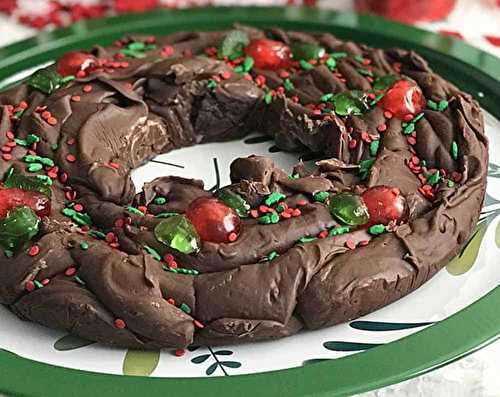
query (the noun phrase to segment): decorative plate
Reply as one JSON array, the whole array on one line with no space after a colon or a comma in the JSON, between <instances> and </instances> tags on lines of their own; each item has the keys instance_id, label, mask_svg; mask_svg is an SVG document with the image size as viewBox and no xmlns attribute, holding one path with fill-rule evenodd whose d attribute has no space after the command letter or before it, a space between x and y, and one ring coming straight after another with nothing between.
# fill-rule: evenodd
<instances>
[{"instance_id":1,"label":"decorative plate","mask_svg":"<svg viewBox=\"0 0 500 397\"><path fill-rule=\"evenodd\" d=\"M459 255L425 285L401 300L353 322L315 331L307 331L282 340L235 346L192 346L181 355L171 350L145 352L105 347L30 323L22 322L4 307L0 307L0 391L17 395L87 395L91 389L108 396L163 393L167 392L179 396L205 395L232 396L236 393L268 396L282 394L289 396L352 394L403 380L445 364L489 343L500 335L499 305L500 301L500 138L500 110L496 104L500 101L500 60L458 41L376 18L351 14L299 9L230 8L156 12L142 15L129 15L77 24L68 29L47 33L0 50L0 88L23 78L42 65L49 63L69 49L109 43L124 34L133 32L160 35L179 30L206 30L224 28L237 21L260 26L276 25L286 28L329 31L339 36L381 47L396 46L415 48L427 58L436 71L476 97L486 110L486 131L491 143L487 195L479 222L474 233ZM229 184L229 164L236 157L258 154L271 155L279 166L288 169L299 160L297 155L276 151L271 140L256 133L241 141L200 145L159 156L134 172L133 177L136 186L162 175L200 176L208 187Z\"/></svg>"}]
</instances>

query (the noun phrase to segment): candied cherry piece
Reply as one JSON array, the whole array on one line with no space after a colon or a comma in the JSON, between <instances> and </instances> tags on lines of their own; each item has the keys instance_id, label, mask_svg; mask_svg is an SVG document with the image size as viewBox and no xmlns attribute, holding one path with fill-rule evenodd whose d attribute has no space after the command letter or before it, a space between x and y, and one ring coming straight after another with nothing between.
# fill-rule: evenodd
<instances>
[{"instance_id":1,"label":"candied cherry piece","mask_svg":"<svg viewBox=\"0 0 500 397\"><path fill-rule=\"evenodd\" d=\"M57 61L57 71L60 75L65 76L76 75L80 71L84 71L89 68L97 64L97 58L90 54L83 52L73 51L67 53Z\"/></svg>"},{"instance_id":2,"label":"candied cherry piece","mask_svg":"<svg viewBox=\"0 0 500 397\"><path fill-rule=\"evenodd\" d=\"M290 48L282 42L268 39L253 39L245 49L246 54L254 59L254 66L259 69L274 70L290 67L291 53Z\"/></svg>"},{"instance_id":3,"label":"candied cherry piece","mask_svg":"<svg viewBox=\"0 0 500 397\"><path fill-rule=\"evenodd\" d=\"M400 221L404 219L406 215L406 201L400 192L398 188L383 185L368 188L361 196L368 210L370 220L369 225L380 224L386 225L392 221Z\"/></svg>"},{"instance_id":4,"label":"candied cherry piece","mask_svg":"<svg viewBox=\"0 0 500 397\"><path fill-rule=\"evenodd\" d=\"M35 213L32 209L26 206L21 206L9 210L6 216L0 219L0 246L7 250L17 250L26 242L30 240L38 233L39 229L40 218Z\"/></svg>"},{"instance_id":5,"label":"candied cherry piece","mask_svg":"<svg viewBox=\"0 0 500 397\"><path fill-rule=\"evenodd\" d=\"M379 105L386 111L391 112L396 118L403 119L408 115L414 116L421 112L425 105L425 99L421 90L413 81L402 79L397 81L388 89L383 98L379 101Z\"/></svg>"},{"instance_id":6,"label":"candied cherry piece","mask_svg":"<svg viewBox=\"0 0 500 397\"><path fill-rule=\"evenodd\" d=\"M154 229L154 234L157 240L166 245L185 254L190 254L198 251L200 247L200 238L192 223L183 215L175 215L161 221Z\"/></svg>"},{"instance_id":7,"label":"candied cherry piece","mask_svg":"<svg viewBox=\"0 0 500 397\"><path fill-rule=\"evenodd\" d=\"M37 216L41 217L50 216L51 206L50 199L43 194L37 192L27 191L17 188L0 188L0 218L5 217L10 210L17 207L25 206L30 208L35 212Z\"/></svg>"},{"instance_id":8,"label":"candied cherry piece","mask_svg":"<svg viewBox=\"0 0 500 397\"><path fill-rule=\"evenodd\" d=\"M229 235L233 233L238 234L241 222L236 212L221 201L212 197L200 197L192 202L186 211L185 215L191 222L197 231L202 240L217 243L226 243L234 240L233 235L231 239Z\"/></svg>"},{"instance_id":9,"label":"candied cherry piece","mask_svg":"<svg viewBox=\"0 0 500 397\"><path fill-rule=\"evenodd\" d=\"M347 192L343 192L335 195L330 198L329 207L330 212L336 219L345 224L351 226L357 226L366 224L369 220L369 216L367 208L359 195Z\"/></svg>"}]
</instances>

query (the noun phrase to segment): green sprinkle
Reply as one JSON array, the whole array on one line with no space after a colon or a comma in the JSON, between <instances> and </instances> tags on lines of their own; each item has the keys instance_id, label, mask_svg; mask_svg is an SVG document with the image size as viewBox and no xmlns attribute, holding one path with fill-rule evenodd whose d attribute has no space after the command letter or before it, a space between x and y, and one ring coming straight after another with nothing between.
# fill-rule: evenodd
<instances>
[{"instance_id":1,"label":"green sprinkle","mask_svg":"<svg viewBox=\"0 0 500 397\"><path fill-rule=\"evenodd\" d=\"M5 250L4 251L4 255L8 258L12 258L14 254L15 253L11 250L7 250L9 249Z\"/></svg>"},{"instance_id":2,"label":"green sprinkle","mask_svg":"<svg viewBox=\"0 0 500 397\"><path fill-rule=\"evenodd\" d=\"M147 245L144 245L143 247L144 251L151 255L153 258L159 261L162 259L160 254L153 248Z\"/></svg>"},{"instance_id":3,"label":"green sprinkle","mask_svg":"<svg viewBox=\"0 0 500 397\"><path fill-rule=\"evenodd\" d=\"M174 212L163 212L161 213L156 215L155 217L158 218L167 218L178 215L178 213Z\"/></svg>"},{"instance_id":4,"label":"green sprinkle","mask_svg":"<svg viewBox=\"0 0 500 397\"><path fill-rule=\"evenodd\" d=\"M435 102L431 100L428 100L427 103L427 107L432 110L438 110L438 104Z\"/></svg>"},{"instance_id":5,"label":"green sprinkle","mask_svg":"<svg viewBox=\"0 0 500 397\"><path fill-rule=\"evenodd\" d=\"M271 223L278 223L280 219L280 217L276 212L275 214L274 212L270 214L270 217Z\"/></svg>"},{"instance_id":6,"label":"green sprinkle","mask_svg":"<svg viewBox=\"0 0 500 397\"><path fill-rule=\"evenodd\" d=\"M290 91L294 89L295 88L293 83L292 83L290 79L289 80L288 78L283 81L283 85L286 91Z\"/></svg>"},{"instance_id":7,"label":"green sprinkle","mask_svg":"<svg viewBox=\"0 0 500 397\"><path fill-rule=\"evenodd\" d=\"M269 194L265 200L265 204L268 206L270 206L277 203L282 200L286 198L287 197L283 194L278 192L273 192Z\"/></svg>"},{"instance_id":8,"label":"green sprinkle","mask_svg":"<svg viewBox=\"0 0 500 397\"><path fill-rule=\"evenodd\" d=\"M330 54L331 57L335 59L343 58L348 56L349 55L345 52L334 52Z\"/></svg>"},{"instance_id":9,"label":"green sprinkle","mask_svg":"<svg viewBox=\"0 0 500 397\"><path fill-rule=\"evenodd\" d=\"M37 172L42 170L43 169L43 165L39 163L32 163L34 164L30 164L27 169L28 169L29 172Z\"/></svg>"},{"instance_id":10,"label":"green sprinkle","mask_svg":"<svg viewBox=\"0 0 500 397\"><path fill-rule=\"evenodd\" d=\"M364 59L365 58L361 55L356 55L352 58L358 62L362 63Z\"/></svg>"},{"instance_id":11,"label":"green sprinkle","mask_svg":"<svg viewBox=\"0 0 500 397\"><path fill-rule=\"evenodd\" d=\"M420 160L419 165L419 166L424 167L428 166L427 165L426 161L427 160L424 159Z\"/></svg>"},{"instance_id":12,"label":"green sprinkle","mask_svg":"<svg viewBox=\"0 0 500 397\"><path fill-rule=\"evenodd\" d=\"M307 243L317 240L317 238L316 237L304 236L299 239L297 243Z\"/></svg>"},{"instance_id":13,"label":"green sprinkle","mask_svg":"<svg viewBox=\"0 0 500 397\"><path fill-rule=\"evenodd\" d=\"M89 244L86 242L81 242L80 244L80 248L83 250L88 250L89 248Z\"/></svg>"},{"instance_id":14,"label":"green sprinkle","mask_svg":"<svg viewBox=\"0 0 500 397\"><path fill-rule=\"evenodd\" d=\"M329 193L325 191L319 191L321 192L316 192L313 196L314 200L318 202L324 203L329 197Z\"/></svg>"},{"instance_id":15,"label":"green sprinkle","mask_svg":"<svg viewBox=\"0 0 500 397\"><path fill-rule=\"evenodd\" d=\"M323 102L327 102L333 99L334 95L333 93L327 93L320 97L320 101Z\"/></svg>"},{"instance_id":16,"label":"green sprinkle","mask_svg":"<svg viewBox=\"0 0 500 397\"><path fill-rule=\"evenodd\" d=\"M25 111L24 109L22 110L21 110L16 113L15 112L15 117L17 118L21 118Z\"/></svg>"},{"instance_id":17,"label":"green sprinkle","mask_svg":"<svg viewBox=\"0 0 500 397\"><path fill-rule=\"evenodd\" d=\"M458 159L459 150L458 145L456 141L453 141L452 143L451 152L453 159L456 160Z\"/></svg>"},{"instance_id":18,"label":"green sprinkle","mask_svg":"<svg viewBox=\"0 0 500 397\"><path fill-rule=\"evenodd\" d=\"M26 140L22 139L15 138L17 139L13 140L15 141L17 145L24 146L28 146L28 142Z\"/></svg>"},{"instance_id":19,"label":"green sprinkle","mask_svg":"<svg viewBox=\"0 0 500 397\"><path fill-rule=\"evenodd\" d=\"M294 174L292 174L288 176L288 179L293 179L291 180L298 179L300 178L300 175L296 173Z\"/></svg>"},{"instance_id":20,"label":"green sprinkle","mask_svg":"<svg viewBox=\"0 0 500 397\"><path fill-rule=\"evenodd\" d=\"M61 212L62 212L62 214L68 217L72 217L76 212L75 210L68 208L63 208Z\"/></svg>"},{"instance_id":21,"label":"green sprinkle","mask_svg":"<svg viewBox=\"0 0 500 397\"><path fill-rule=\"evenodd\" d=\"M308 62L304 60L300 60L299 63L301 68L306 71L313 69L315 67Z\"/></svg>"},{"instance_id":22,"label":"green sprinkle","mask_svg":"<svg viewBox=\"0 0 500 397\"><path fill-rule=\"evenodd\" d=\"M272 103L273 99L273 97L271 91L267 91L264 96L264 102L268 105Z\"/></svg>"},{"instance_id":23,"label":"green sprinkle","mask_svg":"<svg viewBox=\"0 0 500 397\"><path fill-rule=\"evenodd\" d=\"M432 186L436 185L440 180L441 179L439 171L435 171L435 173L430 176L427 180L428 184Z\"/></svg>"},{"instance_id":24,"label":"green sprinkle","mask_svg":"<svg viewBox=\"0 0 500 397\"><path fill-rule=\"evenodd\" d=\"M39 289L44 287L44 286L40 281L36 280L34 280L34 283L37 288L39 288Z\"/></svg>"},{"instance_id":25,"label":"green sprinkle","mask_svg":"<svg viewBox=\"0 0 500 397\"><path fill-rule=\"evenodd\" d=\"M350 231L350 228L347 226L341 226L333 228L329 231L329 236L333 236L340 235L346 233Z\"/></svg>"},{"instance_id":26,"label":"green sprinkle","mask_svg":"<svg viewBox=\"0 0 500 397\"><path fill-rule=\"evenodd\" d=\"M281 205L277 205L279 206L275 206L277 207L275 208L278 213L282 213L285 209L285 207Z\"/></svg>"},{"instance_id":27,"label":"green sprinkle","mask_svg":"<svg viewBox=\"0 0 500 397\"><path fill-rule=\"evenodd\" d=\"M39 160L42 164L47 166L49 167L53 167L55 164L53 160L49 158L45 157L41 157Z\"/></svg>"},{"instance_id":28,"label":"green sprinkle","mask_svg":"<svg viewBox=\"0 0 500 397\"><path fill-rule=\"evenodd\" d=\"M382 93L380 94L378 94L375 98L375 99L370 102L370 106L375 106L384 96L384 94Z\"/></svg>"},{"instance_id":29,"label":"green sprinkle","mask_svg":"<svg viewBox=\"0 0 500 397\"><path fill-rule=\"evenodd\" d=\"M370 76L371 77L373 76L373 72L371 70L363 68L358 68L357 70L359 74L366 76Z\"/></svg>"},{"instance_id":30,"label":"green sprinkle","mask_svg":"<svg viewBox=\"0 0 500 397\"><path fill-rule=\"evenodd\" d=\"M92 221L89 215L85 213L74 212L76 213L71 217L74 222L82 226L89 225L93 224L92 223Z\"/></svg>"},{"instance_id":31,"label":"green sprinkle","mask_svg":"<svg viewBox=\"0 0 500 397\"><path fill-rule=\"evenodd\" d=\"M325 63L329 70L331 71L335 70L335 69L337 65L336 60L332 57L331 57L327 59L326 63Z\"/></svg>"},{"instance_id":32,"label":"green sprinkle","mask_svg":"<svg viewBox=\"0 0 500 397\"><path fill-rule=\"evenodd\" d=\"M385 232L386 231L386 227L382 224L376 224L372 226L368 230L370 234L375 235L379 235Z\"/></svg>"},{"instance_id":33,"label":"green sprinkle","mask_svg":"<svg viewBox=\"0 0 500 397\"><path fill-rule=\"evenodd\" d=\"M406 127L405 126L403 131L405 135L410 135L415 129L415 124L413 123L408 123Z\"/></svg>"},{"instance_id":34,"label":"green sprinkle","mask_svg":"<svg viewBox=\"0 0 500 397\"><path fill-rule=\"evenodd\" d=\"M140 216L144 216L144 213L138 209L132 206L128 206L127 208L126 206L126 210L131 213Z\"/></svg>"},{"instance_id":35,"label":"green sprinkle","mask_svg":"<svg viewBox=\"0 0 500 397\"><path fill-rule=\"evenodd\" d=\"M79 276L75 275L73 279L74 279L74 281L81 285L85 287L86 285L86 284Z\"/></svg>"},{"instance_id":36,"label":"green sprinkle","mask_svg":"<svg viewBox=\"0 0 500 397\"><path fill-rule=\"evenodd\" d=\"M209 88L211 90L215 89L217 86L217 82L215 80L211 79L209 79L207 83L207 88Z\"/></svg>"},{"instance_id":37,"label":"green sprinkle","mask_svg":"<svg viewBox=\"0 0 500 397\"><path fill-rule=\"evenodd\" d=\"M439 111L443 111L447 109L449 104L447 100L441 100L438 104L438 109Z\"/></svg>"},{"instance_id":38,"label":"green sprinkle","mask_svg":"<svg viewBox=\"0 0 500 397\"><path fill-rule=\"evenodd\" d=\"M417 122L424 117L425 113L422 112L420 113L416 116L414 118L412 121L412 123L416 123Z\"/></svg>"},{"instance_id":39,"label":"green sprinkle","mask_svg":"<svg viewBox=\"0 0 500 397\"><path fill-rule=\"evenodd\" d=\"M89 231L88 234L89 235L95 238L100 239L105 239L106 235L102 232L97 230L91 230L93 231Z\"/></svg>"},{"instance_id":40,"label":"green sprinkle","mask_svg":"<svg viewBox=\"0 0 500 397\"><path fill-rule=\"evenodd\" d=\"M44 183L49 186L52 186L53 182L51 178L46 175L36 175L35 177Z\"/></svg>"},{"instance_id":41,"label":"green sprinkle","mask_svg":"<svg viewBox=\"0 0 500 397\"><path fill-rule=\"evenodd\" d=\"M39 136L38 136L34 134L30 134L27 136L26 143L30 145L34 143L38 143L40 140Z\"/></svg>"},{"instance_id":42,"label":"green sprinkle","mask_svg":"<svg viewBox=\"0 0 500 397\"><path fill-rule=\"evenodd\" d=\"M41 157L36 155L27 155L23 157L23 161L27 163L32 163L39 162L41 159Z\"/></svg>"},{"instance_id":43,"label":"green sprinkle","mask_svg":"<svg viewBox=\"0 0 500 397\"><path fill-rule=\"evenodd\" d=\"M447 182L447 186L450 188L454 188L456 185L454 181L452 180L448 180Z\"/></svg>"},{"instance_id":44,"label":"green sprinkle","mask_svg":"<svg viewBox=\"0 0 500 397\"><path fill-rule=\"evenodd\" d=\"M271 261L278 257L280 255L276 252L278 251L274 251L270 252L267 256L267 260L270 261Z\"/></svg>"},{"instance_id":45,"label":"green sprinkle","mask_svg":"<svg viewBox=\"0 0 500 397\"><path fill-rule=\"evenodd\" d=\"M376 139L378 140L374 140L370 143L370 147L369 148L371 156L376 156L378 152L379 148L380 140Z\"/></svg>"},{"instance_id":46,"label":"green sprinkle","mask_svg":"<svg viewBox=\"0 0 500 397\"><path fill-rule=\"evenodd\" d=\"M279 222L280 218L280 216L276 213L268 213L258 218L258 223L261 224L274 224Z\"/></svg>"},{"instance_id":47,"label":"green sprinkle","mask_svg":"<svg viewBox=\"0 0 500 397\"><path fill-rule=\"evenodd\" d=\"M184 312L188 314L190 314L192 310L191 310L190 306L185 303L182 303L179 308Z\"/></svg>"},{"instance_id":48,"label":"green sprinkle","mask_svg":"<svg viewBox=\"0 0 500 397\"><path fill-rule=\"evenodd\" d=\"M159 196L161 197L156 197L154 200L154 204L159 205L164 205L167 201L165 197Z\"/></svg>"},{"instance_id":49,"label":"green sprinkle","mask_svg":"<svg viewBox=\"0 0 500 397\"><path fill-rule=\"evenodd\" d=\"M58 148L58 144L56 143L52 144L51 143L50 148L54 151L56 151Z\"/></svg>"}]
</instances>

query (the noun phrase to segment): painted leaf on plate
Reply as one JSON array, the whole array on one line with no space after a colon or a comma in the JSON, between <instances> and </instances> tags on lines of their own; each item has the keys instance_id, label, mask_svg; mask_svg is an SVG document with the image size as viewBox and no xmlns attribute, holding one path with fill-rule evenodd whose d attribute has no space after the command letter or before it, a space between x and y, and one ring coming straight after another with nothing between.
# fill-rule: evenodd
<instances>
[{"instance_id":1,"label":"painted leaf on plate","mask_svg":"<svg viewBox=\"0 0 500 397\"><path fill-rule=\"evenodd\" d=\"M209 354L204 354L193 358L191 361L192 363L196 364L200 364L207 360L210 356Z\"/></svg>"},{"instance_id":2,"label":"painted leaf on plate","mask_svg":"<svg viewBox=\"0 0 500 397\"><path fill-rule=\"evenodd\" d=\"M232 351L228 350L219 350L214 352L215 355L226 355L224 356L232 355L233 353Z\"/></svg>"},{"instance_id":3,"label":"painted leaf on plate","mask_svg":"<svg viewBox=\"0 0 500 397\"><path fill-rule=\"evenodd\" d=\"M327 359L319 358L317 359L312 359L304 360L302 364L303 366L308 365L314 364L327 361L329 361L332 359Z\"/></svg>"},{"instance_id":4,"label":"painted leaf on plate","mask_svg":"<svg viewBox=\"0 0 500 397\"><path fill-rule=\"evenodd\" d=\"M345 352L366 350L375 347L379 346L382 344L366 343L349 342L341 341L328 341L323 344L324 347L329 350Z\"/></svg>"},{"instance_id":5,"label":"painted leaf on plate","mask_svg":"<svg viewBox=\"0 0 500 397\"><path fill-rule=\"evenodd\" d=\"M237 368L241 367L241 363L234 361L221 361L220 364L226 367L231 368Z\"/></svg>"},{"instance_id":6,"label":"painted leaf on plate","mask_svg":"<svg viewBox=\"0 0 500 397\"><path fill-rule=\"evenodd\" d=\"M219 364L218 362L215 362L209 366L206 370L206 375L209 376L213 374L217 368Z\"/></svg>"},{"instance_id":7,"label":"painted leaf on plate","mask_svg":"<svg viewBox=\"0 0 500 397\"><path fill-rule=\"evenodd\" d=\"M389 331L410 329L414 328L421 327L433 324L433 322L409 323L388 322L368 321L354 321L349 324L352 328L360 330L369 331Z\"/></svg>"},{"instance_id":8,"label":"painted leaf on plate","mask_svg":"<svg viewBox=\"0 0 500 397\"><path fill-rule=\"evenodd\" d=\"M477 258L482 241L485 233L487 229L487 222L482 222L477 225L470 239L464 247L458 256L453 259L446 267L447 271L452 275L458 276L465 273L472 268Z\"/></svg>"},{"instance_id":9,"label":"painted leaf on plate","mask_svg":"<svg viewBox=\"0 0 500 397\"><path fill-rule=\"evenodd\" d=\"M68 351L78 349L95 343L95 342L84 339L77 336L71 335L66 335L58 339L54 344L54 349L58 351Z\"/></svg>"},{"instance_id":10,"label":"painted leaf on plate","mask_svg":"<svg viewBox=\"0 0 500 397\"><path fill-rule=\"evenodd\" d=\"M160 351L145 351L133 350L129 349L126 354L123 364L123 375L142 376L147 376L151 375L156 368L159 362L160 355Z\"/></svg>"}]
</instances>

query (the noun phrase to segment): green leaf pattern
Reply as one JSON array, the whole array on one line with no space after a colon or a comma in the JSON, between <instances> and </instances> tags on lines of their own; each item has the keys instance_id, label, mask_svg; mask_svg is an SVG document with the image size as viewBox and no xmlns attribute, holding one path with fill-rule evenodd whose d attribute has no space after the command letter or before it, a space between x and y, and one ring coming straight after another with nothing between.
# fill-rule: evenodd
<instances>
[{"instance_id":1,"label":"green leaf pattern","mask_svg":"<svg viewBox=\"0 0 500 397\"><path fill-rule=\"evenodd\" d=\"M211 346L207 346L209 353L202 354L195 357L191 359L191 362L198 365L206 362L210 358L214 361L206 368L205 372L207 376L211 376L219 369L225 376L229 376L227 369L238 369L242 365L239 361L221 360L220 357L229 356L233 355L233 351L225 349L217 350L214 351Z\"/></svg>"}]
</instances>

